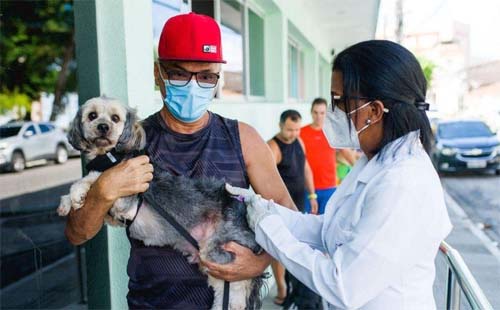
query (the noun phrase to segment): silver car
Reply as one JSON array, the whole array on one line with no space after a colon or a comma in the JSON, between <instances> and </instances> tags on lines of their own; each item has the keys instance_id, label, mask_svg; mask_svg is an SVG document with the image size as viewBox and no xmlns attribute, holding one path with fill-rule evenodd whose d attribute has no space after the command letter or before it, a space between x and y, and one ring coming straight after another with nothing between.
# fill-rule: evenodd
<instances>
[{"instance_id":1,"label":"silver car","mask_svg":"<svg viewBox=\"0 0 500 310\"><path fill-rule=\"evenodd\" d=\"M17 172L24 170L28 166L33 165L40 161L55 160L56 163L61 164L67 161L69 155L75 155L79 154L68 143L65 133L59 128L50 123L16 122L0 126L0 169Z\"/></svg>"}]
</instances>

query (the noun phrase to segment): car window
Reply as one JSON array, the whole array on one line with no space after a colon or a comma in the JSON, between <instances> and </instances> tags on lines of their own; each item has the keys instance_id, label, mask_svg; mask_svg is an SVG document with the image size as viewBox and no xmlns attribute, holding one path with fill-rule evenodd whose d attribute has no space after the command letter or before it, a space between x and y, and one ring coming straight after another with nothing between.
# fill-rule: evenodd
<instances>
[{"instance_id":1,"label":"car window","mask_svg":"<svg viewBox=\"0 0 500 310\"><path fill-rule=\"evenodd\" d=\"M453 122L451 123L440 124L438 128L438 134L440 138L447 139L465 138L482 137L486 137L494 135L487 126L487 125L482 122Z\"/></svg>"},{"instance_id":2,"label":"car window","mask_svg":"<svg viewBox=\"0 0 500 310\"><path fill-rule=\"evenodd\" d=\"M31 135L36 135L36 131L34 125L30 125L26 130L24 134L25 134L31 131L33 134Z\"/></svg>"},{"instance_id":3,"label":"car window","mask_svg":"<svg viewBox=\"0 0 500 310\"><path fill-rule=\"evenodd\" d=\"M54 129L54 126L43 124L39 124L39 127L41 131L41 133L45 133L50 131Z\"/></svg>"},{"instance_id":4,"label":"car window","mask_svg":"<svg viewBox=\"0 0 500 310\"><path fill-rule=\"evenodd\" d=\"M22 126L4 126L0 127L0 138L4 138L16 136L19 132L21 130Z\"/></svg>"}]
</instances>

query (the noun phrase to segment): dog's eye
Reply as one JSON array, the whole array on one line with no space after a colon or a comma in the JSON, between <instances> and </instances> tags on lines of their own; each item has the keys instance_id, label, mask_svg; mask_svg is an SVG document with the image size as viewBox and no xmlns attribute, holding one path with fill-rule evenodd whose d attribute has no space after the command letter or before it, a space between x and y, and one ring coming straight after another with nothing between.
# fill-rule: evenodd
<instances>
[{"instance_id":1,"label":"dog's eye","mask_svg":"<svg viewBox=\"0 0 500 310\"><path fill-rule=\"evenodd\" d=\"M91 121L97 118L97 113L95 112L91 112L90 114L89 112L88 119Z\"/></svg>"},{"instance_id":2,"label":"dog's eye","mask_svg":"<svg viewBox=\"0 0 500 310\"><path fill-rule=\"evenodd\" d=\"M115 114L114 116L113 114L111 118L113 122L118 123L120 121L120 117L119 116Z\"/></svg>"}]
</instances>

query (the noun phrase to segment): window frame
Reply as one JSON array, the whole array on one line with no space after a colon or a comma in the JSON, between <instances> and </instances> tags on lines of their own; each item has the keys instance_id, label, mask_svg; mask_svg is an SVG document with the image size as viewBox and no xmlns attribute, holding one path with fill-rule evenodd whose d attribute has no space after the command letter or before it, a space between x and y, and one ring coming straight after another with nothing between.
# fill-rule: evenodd
<instances>
[{"instance_id":1,"label":"window frame","mask_svg":"<svg viewBox=\"0 0 500 310\"><path fill-rule=\"evenodd\" d=\"M287 96L288 102L294 103L305 102L305 87L304 75L305 71L304 56L304 50L302 46L299 41L295 39L289 34L287 42L287 46L288 68L287 67L288 75L288 89ZM291 58L290 47L295 48L297 52L297 97L291 97L291 71Z\"/></svg>"}]
</instances>

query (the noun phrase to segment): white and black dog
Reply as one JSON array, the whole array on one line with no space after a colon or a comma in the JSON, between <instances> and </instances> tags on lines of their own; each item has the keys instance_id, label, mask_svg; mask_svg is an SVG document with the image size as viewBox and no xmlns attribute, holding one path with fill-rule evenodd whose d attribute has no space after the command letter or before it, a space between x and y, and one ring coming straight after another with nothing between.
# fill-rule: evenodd
<instances>
[{"instance_id":1,"label":"white and black dog","mask_svg":"<svg viewBox=\"0 0 500 310\"><path fill-rule=\"evenodd\" d=\"M116 225L133 220L129 227L131 237L142 241L149 246L171 246L184 254L191 263L198 263L198 257L223 264L231 262L234 258L232 254L223 250L222 245L230 241L234 241L251 249L256 253L261 249L256 242L254 233L250 230L246 221L246 208L243 203L231 197L225 190L224 182L213 178L191 179L180 176L175 176L155 166L154 176L149 188L143 195L142 205L138 208L139 196L135 195L118 199L110 210L107 224ZM72 123L68 137L69 141L74 147L82 152L89 162L99 156L110 156L114 158L118 154L122 154L125 159L133 157L134 153L145 148L145 133L138 121L135 111L125 107L117 100L102 96L88 100L80 109ZM261 306L260 290L263 281L261 276L254 279L234 282L230 284L229 309L255 309ZM90 170L88 175L72 185L69 194L62 197L58 212L62 216L67 215L71 208L77 209L83 206L87 192L99 176L100 172ZM158 205L163 208L196 239L200 248L199 252L157 211ZM213 287L215 294L213 309L221 309L223 302L224 281L208 276L208 283Z\"/></svg>"}]
</instances>

